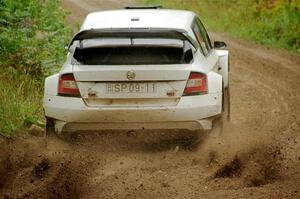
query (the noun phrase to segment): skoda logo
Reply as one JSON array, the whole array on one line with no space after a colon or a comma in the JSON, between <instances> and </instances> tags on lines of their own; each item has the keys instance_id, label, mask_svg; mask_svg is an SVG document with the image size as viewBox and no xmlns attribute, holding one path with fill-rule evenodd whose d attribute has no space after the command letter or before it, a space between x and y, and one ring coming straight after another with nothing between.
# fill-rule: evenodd
<instances>
[{"instance_id":1,"label":"skoda logo","mask_svg":"<svg viewBox=\"0 0 300 199\"><path fill-rule=\"evenodd\" d=\"M133 71L128 71L127 74L127 79L130 80L134 80L136 76L135 72Z\"/></svg>"}]
</instances>

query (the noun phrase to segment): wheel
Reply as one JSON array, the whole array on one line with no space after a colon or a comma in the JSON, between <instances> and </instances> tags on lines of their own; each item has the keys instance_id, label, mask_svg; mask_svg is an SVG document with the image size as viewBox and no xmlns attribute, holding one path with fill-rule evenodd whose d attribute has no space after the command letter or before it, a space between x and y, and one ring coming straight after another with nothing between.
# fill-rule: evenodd
<instances>
[{"instance_id":1,"label":"wheel","mask_svg":"<svg viewBox=\"0 0 300 199\"><path fill-rule=\"evenodd\" d=\"M213 129L211 133L211 134L213 137L217 137L223 133L224 128L226 124L230 119L230 91L229 87L227 88L223 88L222 101L222 114L217 118L213 121Z\"/></svg>"},{"instance_id":2,"label":"wheel","mask_svg":"<svg viewBox=\"0 0 300 199\"><path fill-rule=\"evenodd\" d=\"M222 116L223 120L228 121L230 120L230 89L228 85L228 88L224 88L223 90L222 101Z\"/></svg>"},{"instance_id":3,"label":"wheel","mask_svg":"<svg viewBox=\"0 0 300 199\"><path fill-rule=\"evenodd\" d=\"M219 119L219 125L223 131L223 128L226 122L228 122L230 119L230 91L229 86L228 88L224 88L223 90L222 99L222 113Z\"/></svg>"},{"instance_id":4,"label":"wheel","mask_svg":"<svg viewBox=\"0 0 300 199\"><path fill-rule=\"evenodd\" d=\"M49 118L46 118L46 136L47 138L56 136L55 127L54 120Z\"/></svg>"}]
</instances>

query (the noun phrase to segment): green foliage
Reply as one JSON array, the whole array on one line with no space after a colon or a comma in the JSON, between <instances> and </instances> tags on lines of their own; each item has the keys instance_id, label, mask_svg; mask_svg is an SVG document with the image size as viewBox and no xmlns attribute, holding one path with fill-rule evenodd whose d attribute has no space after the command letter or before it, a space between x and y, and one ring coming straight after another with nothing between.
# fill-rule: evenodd
<instances>
[{"instance_id":1,"label":"green foliage","mask_svg":"<svg viewBox=\"0 0 300 199\"><path fill-rule=\"evenodd\" d=\"M18 75L16 70L10 67L10 70L2 71L0 77L0 129L0 133L6 136L10 136L14 134L16 130L34 123L40 123L43 113L41 108L42 106L41 96L42 92L42 86L41 82L33 79L28 75Z\"/></svg>"},{"instance_id":2,"label":"green foliage","mask_svg":"<svg viewBox=\"0 0 300 199\"><path fill-rule=\"evenodd\" d=\"M144 0L145 3L150 4L160 4L172 8L188 9L193 10L198 13L211 30L216 31L222 31L227 32L232 35L246 39L252 40L260 44L275 47L288 49L300 52L300 0L191 0L187 1L183 0Z\"/></svg>"},{"instance_id":3,"label":"green foliage","mask_svg":"<svg viewBox=\"0 0 300 199\"><path fill-rule=\"evenodd\" d=\"M35 123L39 125L43 114L42 107L42 99L43 89L42 91L44 77L58 70L64 60L66 53L64 47L67 43L67 39L70 37L71 29L66 27L64 23L65 17L65 13L60 6L59 0L0 0L0 96L0 134L9 136L13 134L18 128Z\"/></svg>"},{"instance_id":4,"label":"green foliage","mask_svg":"<svg viewBox=\"0 0 300 199\"><path fill-rule=\"evenodd\" d=\"M43 79L44 75L47 75L57 69L62 62L65 51L63 47L66 43L70 30L70 29L65 28L64 19L64 13L59 6L59 0L31 0L21 1L1 0L0 7L0 38L1 42L0 47L0 63L6 66L10 66L23 73L29 74L37 78Z\"/></svg>"}]
</instances>

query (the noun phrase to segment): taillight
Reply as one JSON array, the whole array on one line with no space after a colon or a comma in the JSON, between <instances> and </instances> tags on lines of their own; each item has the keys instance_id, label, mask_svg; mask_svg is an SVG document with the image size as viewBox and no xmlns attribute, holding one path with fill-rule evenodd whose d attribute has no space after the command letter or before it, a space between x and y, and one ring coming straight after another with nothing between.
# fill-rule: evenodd
<instances>
[{"instance_id":1,"label":"taillight","mask_svg":"<svg viewBox=\"0 0 300 199\"><path fill-rule=\"evenodd\" d=\"M58 95L63 96L75 97L79 97L80 95L79 89L78 88L74 77L73 74L64 74L60 76L59 80L58 91Z\"/></svg>"},{"instance_id":2,"label":"taillight","mask_svg":"<svg viewBox=\"0 0 300 199\"><path fill-rule=\"evenodd\" d=\"M184 96L195 95L207 94L208 89L207 88L207 77L205 74L194 72L192 72L189 77L188 81L183 94Z\"/></svg>"}]
</instances>

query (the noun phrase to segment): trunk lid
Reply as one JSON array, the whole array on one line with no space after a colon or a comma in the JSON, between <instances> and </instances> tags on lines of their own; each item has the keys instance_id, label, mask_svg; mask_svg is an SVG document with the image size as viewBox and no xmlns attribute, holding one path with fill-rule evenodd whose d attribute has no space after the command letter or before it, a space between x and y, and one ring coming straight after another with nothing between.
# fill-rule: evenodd
<instances>
[{"instance_id":1,"label":"trunk lid","mask_svg":"<svg viewBox=\"0 0 300 199\"><path fill-rule=\"evenodd\" d=\"M73 65L73 72L82 97L88 106L153 106L176 105L179 101L184 89L191 70L191 64L183 65L167 65L127 66L108 66L86 65ZM134 75L134 79L130 79L130 75Z\"/></svg>"},{"instance_id":2,"label":"trunk lid","mask_svg":"<svg viewBox=\"0 0 300 199\"><path fill-rule=\"evenodd\" d=\"M160 29L99 29L83 31L77 34L72 41L71 44L75 49L73 56L73 73L82 97L88 106L174 106L178 103L183 92L192 67L193 57L192 49L196 47L194 42L185 31L180 30Z\"/></svg>"}]
</instances>

